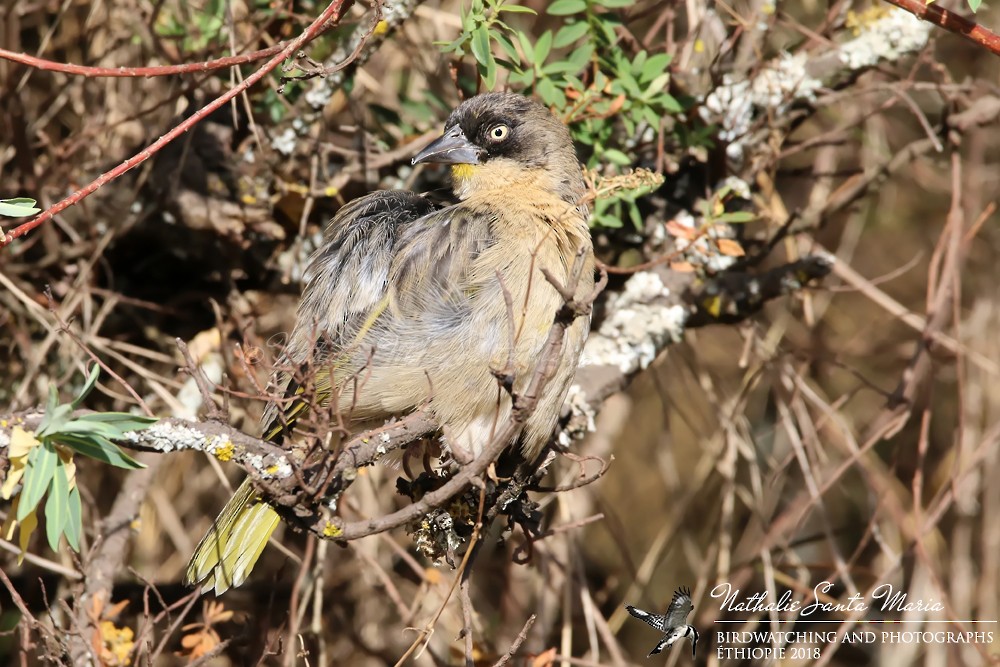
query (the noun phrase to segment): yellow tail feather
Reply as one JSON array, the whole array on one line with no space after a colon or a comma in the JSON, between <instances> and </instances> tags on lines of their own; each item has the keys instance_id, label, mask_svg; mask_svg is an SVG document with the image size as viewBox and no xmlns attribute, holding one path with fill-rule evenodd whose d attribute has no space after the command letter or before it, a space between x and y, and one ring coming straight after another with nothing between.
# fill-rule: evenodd
<instances>
[{"instance_id":1,"label":"yellow tail feather","mask_svg":"<svg viewBox=\"0 0 1000 667\"><path fill-rule=\"evenodd\" d=\"M186 577L188 585L200 584L203 593L214 589L216 596L230 588L241 585L247 578L280 520L276 511L265 503L259 501L251 480L246 479L220 513L214 524L198 545L187 568Z\"/></svg>"}]
</instances>

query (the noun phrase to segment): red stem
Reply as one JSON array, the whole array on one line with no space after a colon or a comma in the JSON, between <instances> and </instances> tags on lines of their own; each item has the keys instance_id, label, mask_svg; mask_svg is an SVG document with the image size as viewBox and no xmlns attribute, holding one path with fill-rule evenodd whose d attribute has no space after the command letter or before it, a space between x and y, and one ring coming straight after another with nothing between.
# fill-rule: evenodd
<instances>
[{"instance_id":1,"label":"red stem","mask_svg":"<svg viewBox=\"0 0 1000 667\"><path fill-rule=\"evenodd\" d=\"M282 42L269 48L235 56L231 56L203 62L164 66L140 67L93 67L52 61L0 48L0 58L23 64L38 69L88 77L150 77L205 72L248 63L271 56L281 51L288 43Z\"/></svg>"},{"instance_id":2,"label":"red stem","mask_svg":"<svg viewBox=\"0 0 1000 667\"><path fill-rule=\"evenodd\" d=\"M102 186L142 163L166 145L187 131L201 120L256 83L304 45L335 24L341 18L343 6L352 4L352 0L333 0L322 13L296 38L285 45L279 53L239 84L208 104L147 147L115 168L106 172L84 187L50 207L32 220L22 224L0 237L0 249L47 220L90 195Z\"/></svg>"}]
</instances>

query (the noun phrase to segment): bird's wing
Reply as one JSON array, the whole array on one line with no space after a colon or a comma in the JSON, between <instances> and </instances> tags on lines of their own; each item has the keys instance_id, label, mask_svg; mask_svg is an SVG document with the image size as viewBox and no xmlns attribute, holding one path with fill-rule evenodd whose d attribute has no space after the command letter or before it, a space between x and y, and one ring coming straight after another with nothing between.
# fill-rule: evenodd
<instances>
[{"instance_id":1,"label":"bird's wing","mask_svg":"<svg viewBox=\"0 0 1000 667\"><path fill-rule=\"evenodd\" d=\"M641 620L656 629L662 632L666 632L665 620L665 616L650 613L627 604L625 606L627 610L632 616Z\"/></svg>"},{"instance_id":2,"label":"bird's wing","mask_svg":"<svg viewBox=\"0 0 1000 667\"><path fill-rule=\"evenodd\" d=\"M687 624L687 617L693 609L693 606L690 589L681 586L674 594L666 613L666 623L667 627L675 627Z\"/></svg>"},{"instance_id":3,"label":"bird's wing","mask_svg":"<svg viewBox=\"0 0 1000 667\"><path fill-rule=\"evenodd\" d=\"M412 192L395 190L375 192L350 202L341 209L326 227L321 245L310 259L295 326L286 345L283 367L272 379L272 388L291 400L269 403L262 419L264 438L278 441L312 403L322 404L331 394L331 376L347 349L359 341L381 316L387 306L389 273L403 230L413 222L434 212L437 207L427 199ZM301 375L310 377L313 385L311 400L302 397L306 390L294 376L296 367L312 371Z\"/></svg>"}]
</instances>

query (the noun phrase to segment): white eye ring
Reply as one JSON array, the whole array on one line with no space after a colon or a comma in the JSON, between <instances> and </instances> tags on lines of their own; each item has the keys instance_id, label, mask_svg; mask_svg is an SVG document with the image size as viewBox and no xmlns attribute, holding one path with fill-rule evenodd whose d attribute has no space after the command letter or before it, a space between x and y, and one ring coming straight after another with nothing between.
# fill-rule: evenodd
<instances>
[{"instance_id":1,"label":"white eye ring","mask_svg":"<svg viewBox=\"0 0 1000 667\"><path fill-rule=\"evenodd\" d=\"M507 138L510 131L508 126L502 124L494 127L489 131L489 136L492 141L501 141Z\"/></svg>"}]
</instances>

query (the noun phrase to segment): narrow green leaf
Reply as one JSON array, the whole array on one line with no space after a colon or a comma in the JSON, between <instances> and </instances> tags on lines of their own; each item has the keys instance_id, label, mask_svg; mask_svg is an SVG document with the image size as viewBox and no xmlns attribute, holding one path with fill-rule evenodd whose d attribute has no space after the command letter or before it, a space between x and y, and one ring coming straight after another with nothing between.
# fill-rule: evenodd
<instances>
[{"instance_id":1,"label":"narrow green leaf","mask_svg":"<svg viewBox=\"0 0 1000 667\"><path fill-rule=\"evenodd\" d=\"M546 11L549 15L560 16L570 15L580 13L586 10L586 4L585 0L557 0L550 4Z\"/></svg>"},{"instance_id":2,"label":"narrow green leaf","mask_svg":"<svg viewBox=\"0 0 1000 667\"><path fill-rule=\"evenodd\" d=\"M25 217L38 213L41 209L35 206L36 202L34 199L20 197L0 200L0 215L11 217Z\"/></svg>"},{"instance_id":3,"label":"narrow green leaf","mask_svg":"<svg viewBox=\"0 0 1000 667\"><path fill-rule=\"evenodd\" d=\"M54 551L58 551L59 541L69 518L69 486L65 468L60 460L52 479L45 508L46 528L46 534L50 548Z\"/></svg>"},{"instance_id":4,"label":"narrow green leaf","mask_svg":"<svg viewBox=\"0 0 1000 667\"><path fill-rule=\"evenodd\" d=\"M553 44L554 48L560 48L565 47L575 42L588 33L589 25L584 21L579 21L562 26L556 34Z\"/></svg>"},{"instance_id":5,"label":"narrow green leaf","mask_svg":"<svg viewBox=\"0 0 1000 667\"><path fill-rule=\"evenodd\" d=\"M116 412L106 412L102 413L91 413L78 417L75 421L89 423L101 423L113 426L118 435L110 436L114 439L119 437L126 432L133 431L139 431L147 428L159 420L154 417L150 417L128 413Z\"/></svg>"},{"instance_id":6,"label":"narrow green leaf","mask_svg":"<svg viewBox=\"0 0 1000 667\"><path fill-rule=\"evenodd\" d=\"M97 364L93 364L88 372L88 376L80 393L71 403L72 409L76 409L82 402L95 386L101 370Z\"/></svg>"},{"instance_id":7,"label":"narrow green leaf","mask_svg":"<svg viewBox=\"0 0 1000 667\"><path fill-rule=\"evenodd\" d=\"M752 212L744 211L726 212L714 218L714 221L721 223L734 224L747 223L756 220L756 216Z\"/></svg>"},{"instance_id":8,"label":"narrow green leaf","mask_svg":"<svg viewBox=\"0 0 1000 667\"><path fill-rule=\"evenodd\" d=\"M672 58L670 54L657 54L647 59L640 68L640 81L645 82L650 81L662 74L666 73Z\"/></svg>"},{"instance_id":9,"label":"narrow green leaf","mask_svg":"<svg viewBox=\"0 0 1000 667\"><path fill-rule=\"evenodd\" d=\"M497 12L525 13L537 15L537 12L533 9L526 7L518 5L504 5L497 8Z\"/></svg>"},{"instance_id":10,"label":"narrow green leaf","mask_svg":"<svg viewBox=\"0 0 1000 667\"><path fill-rule=\"evenodd\" d=\"M604 37L609 44L615 44L617 37L614 28L618 23L607 19L606 14L597 25L599 26L604 35Z\"/></svg>"},{"instance_id":11,"label":"narrow green leaf","mask_svg":"<svg viewBox=\"0 0 1000 667\"><path fill-rule=\"evenodd\" d=\"M603 154L604 157L613 164L621 166L626 166L631 165L632 161L630 157L623 152L617 149L606 149Z\"/></svg>"},{"instance_id":12,"label":"narrow green leaf","mask_svg":"<svg viewBox=\"0 0 1000 667\"><path fill-rule=\"evenodd\" d=\"M654 101L669 113L679 114L684 112L684 108L676 98L669 94L666 94L656 97Z\"/></svg>"},{"instance_id":13,"label":"narrow green leaf","mask_svg":"<svg viewBox=\"0 0 1000 667\"><path fill-rule=\"evenodd\" d=\"M604 7L611 9L615 9L629 7L635 4L635 0L596 0L597 3Z\"/></svg>"},{"instance_id":14,"label":"narrow green leaf","mask_svg":"<svg viewBox=\"0 0 1000 667\"><path fill-rule=\"evenodd\" d=\"M653 79L647 86L643 94L643 99L648 99L664 90L669 82L670 75L668 73L664 73Z\"/></svg>"},{"instance_id":15,"label":"narrow green leaf","mask_svg":"<svg viewBox=\"0 0 1000 667\"><path fill-rule=\"evenodd\" d=\"M50 483L58 461L58 454L49 442L43 441L42 446L33 448L28 456L26 469L23 478L23 486L20 496L16 517L17 521L22 521L29 513L35 509L43 496Z\"/></svg>"},{"instance_id":16,"label":"narrow green leaf","mask_svg":"<svg viewBox=\"0 0 1000 667\"><path fill-rule=\"evenodd\" d=\"M553 36L552 32L547 30L537 39L535 46L535 51L533 61L539 68L543 66L551 50L553 42Z\"/></svg>"},{"instance_id":17,"label":"narrow green leaf","mask_svg":"<svg viewBox=\"0 0 1000 667\"><path fill-rule=\"evenodd\" d=\"M103 422L85 421L81 419L76 419L65 423L58 431L51 432L50 436L54 438L59 438L65 435L74 435L84 437L88 437L92 436L105 438L109 440L113 440L121 436L115 425Z\"/></svg>"},{"instance_id":18,"label":"narrow green leaf","mask_svg":"<svg viewBox=\"0 0 1000 667\"><path fill-rule=\"evenodd\" d=\"M973 13L977 12L981 4L981 0L968 0L968 4L970 8Z\"/></svg>"},{"instance_id":19,"label":"narrow green leaf","mask_svg":"<svg viewBox=\"0 0 1000 667\"><path fill-rule=\"evenodd\" d=\"M574 50L568 59L568 61L574 66L574 70L578 71L584 68L588 65L593 54L594 48L591 43L586 43L581 47ZM598 84L595 81L595 86Z\"/></svg>"},{"instance_id":20,"label":"narrow green leaf","mask_svg":"<svg viewBox=\"0 0 1000 667\"><path fill-rule=\"evenodd\" d=\"M64 532L67 538L67 541L73 550L78 552L80 547L80 538L82 531L82 513L79 486L77 485L70 490L68 496L68 515Z\"/></svg>"},{"instance_id":21,"label":"narrow green leaf","mask_svg":"<svg viewBox=\"0 0 1000 667\"><path fill-rule=\"evenodd\" d=\"M481 73L487 90L491 90L495 87L497 75L497 65L494 57L491 52L488 55L488 61Z\"/></svg>"},{"instance_id":22,"label":"narrow green leaf","mask_svg":"<svg viewBox=\"0 0 1000 667\"><path fill-rule=\"evenodd\" d=\"M492 37L496 41L515 64L520 65L521 61L520 56L513 44L506 35L499 33L491 33Z\"/></svg>"},{"instance_id":23,"label":"narrow green leaf","mask_svg":"<svg viewBox=\"0 0 1000 667\"><path fill-rule=\"evenodd\" d=\"M557 61L545 66L542 70L543 74L550 75L569 73L578 71L580 68L573 63L568 61Z\"/></svg>"},{"instance_id":24,"label":"narrow green leaf","mask_svg":"<svg viewBox=\"0 0 1000 667\"><path fill-rule=\"evenodd\" d=\"M642 70L643 66L647 60L648 54L645 50L641 50L634 58L631 64L631 70L634 75L638 75Z\"/></svg>"},{"instance_id":25,"label":"narrow green leaf","mask_svg":"<svg viewBox=\"0 0 1000 667\"><path fill-rule=\"evenodd\" d=\"M38 434L44 434L52 422L56 415L56 410L59 405L58 398L58 393L55 385L50 383L46 406L45 413L39 425Z\"/></svg>"},{"instance_id":26,"label":"narrow green leaf","mask_svg":"<svg viewBox=\"0 0 1000 667\"><path fill-rule=\"evenodd\" d=\"M645 106L640 110L645 121L658 132L660 125L661 118L657 114L650 106Z\"/></svg>"},{"instance_id":27,"label":"narrow green leaf","mask_svg":"<svg viewBox=\"0 0 1000 667\"><path fill-rule=\"evenodd\" d=\"M57 438L53 438L57 443L66 446L81 454L117 467L130 469L145 468L146 466L134 460L108 439L98 435L61 434Z\"/></svg>"},{"instance_id":28,"label":"narrow green leaf","mask_svg":"<svg viewBox=\"0 0 1000 667\"><path fill-rule=\"evenodd\" d=\"M555 86L551 80L547 78L540 78L537 83L536 87L536 91L538 94L547 105L553 105L555 102Z\"/></svg>"},{"instance_id":29,"label":"narrow green leaf","mask_svg":"<svg viewBox=\"0 0 1000 667\"><path fill-rule=\"evenodd\" d=\"M524 53L525 60L528 62L534 62L534 49L527 35L523 32L518 31L517 35L520 45Z\"/></svg>"},{"instance_id":30,"label":"narrow green leaf","mask_svg":"<svg viewBox=\"0 0 1000 667\"><path fill-rule=\"evenodd\" d=\"M643 222L637 206L634 202L630 202L627 207L630 219L637 230L643 229Z\"/></svg>"},{"instance_id":31,"label":"narrow green leaf","mask_svg":"<svg viewBox=\"0 0 1000 667\"><path fill-rule=\"evenodd\" d=\"M485 25L481 25L472 32L472 39L470 44L473 56L480 65L487 65L490 54L490 47L489 32Z\"/></svg>"}]
</instances>

